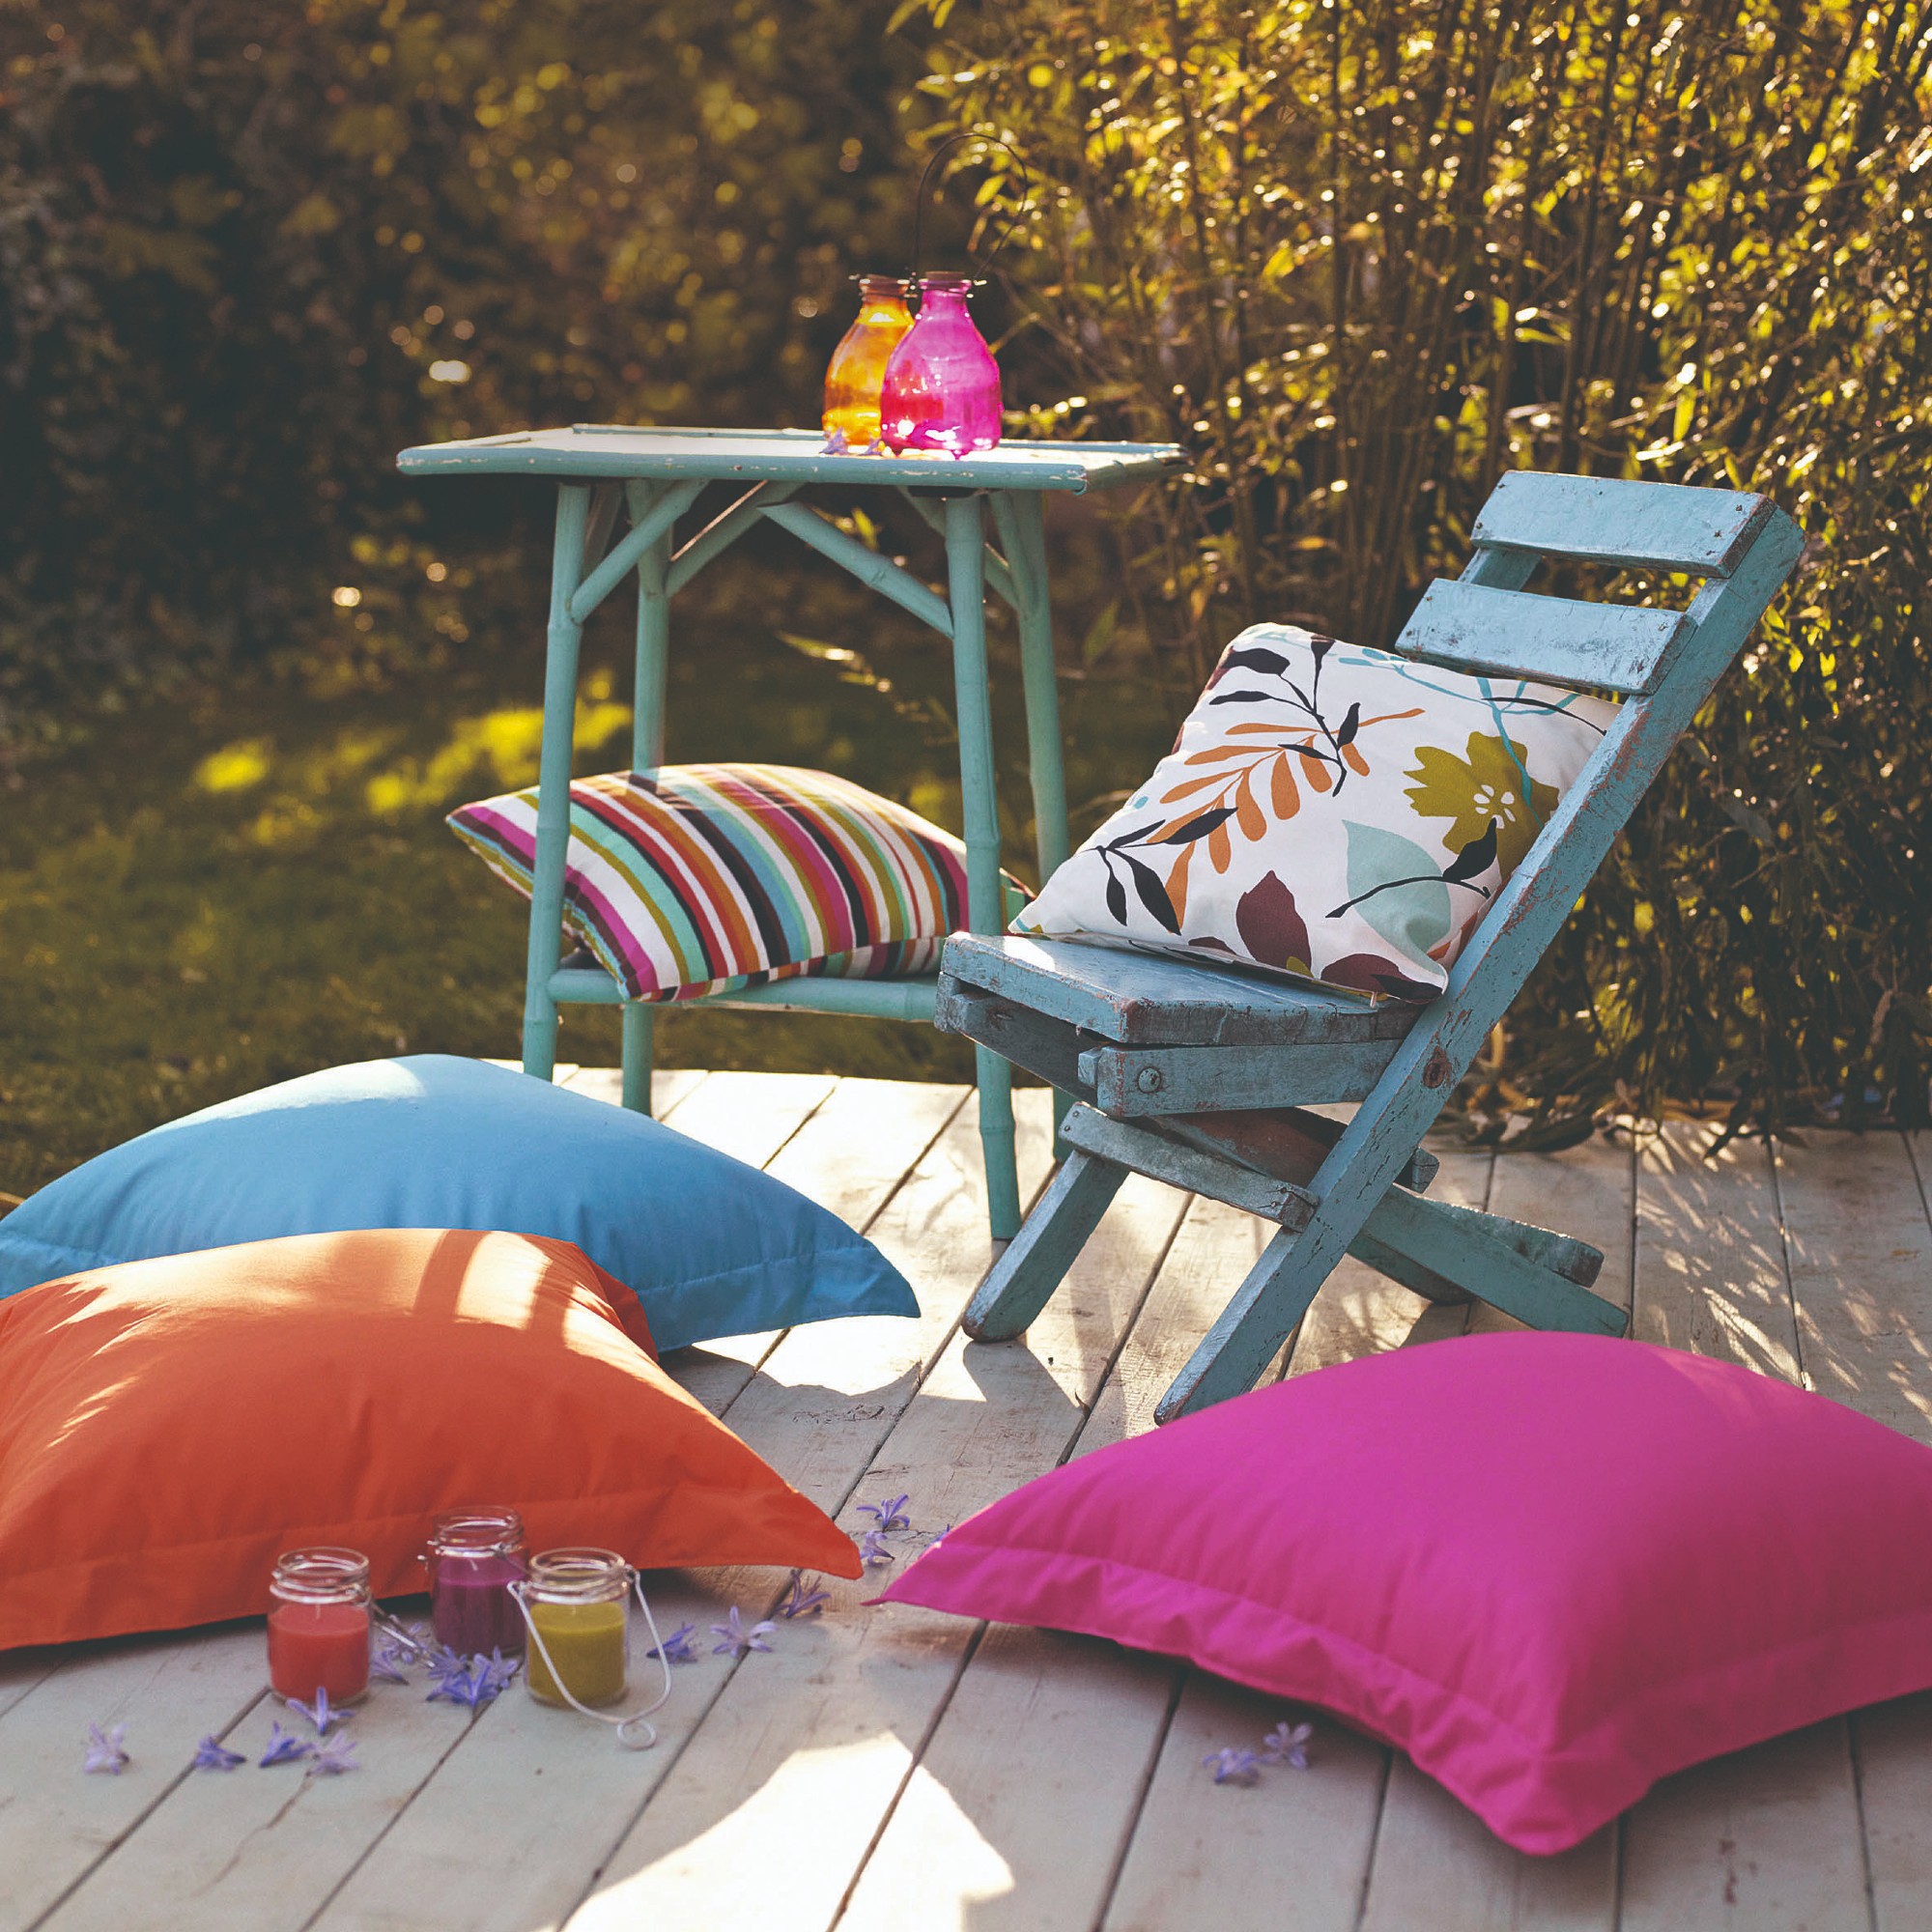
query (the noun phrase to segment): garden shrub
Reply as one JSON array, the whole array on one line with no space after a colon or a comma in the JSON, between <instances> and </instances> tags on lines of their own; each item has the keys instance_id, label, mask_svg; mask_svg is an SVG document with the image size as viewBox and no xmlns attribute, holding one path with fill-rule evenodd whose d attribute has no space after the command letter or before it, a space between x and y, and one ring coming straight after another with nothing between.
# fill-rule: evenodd
<instances>
[{"instance_id":1,"label":"garden shrub","mask_svg":"<svg viewBox=\"0 0 1932 1932\"><path fill-rule=\"evenodd\" d=\"M1493 1133L1526 1110L1533 1143L1559 1144L1609 1113L1719 1096L1736 1124L1926 1117L1932 923L1924 736L1932 722L1926 580L1932 564L1932 329L1923 295L1932 285L1932 8L1903 0L1484 4L1486 0L1019 0L975 8L911 0L904 24L944 35L923 86L945 132L973 129L1011 143L1030 176L995 157L987 206L1029 209L1017 278L1067 393L1042 419L1094 436L1180 440L1195 455L1187 488L1149 492L1123 515L1126 598L1104 651L1149 650L1184 704L1230 633L1258 616L1301 616L1366 644L1388 642L1431 576L1460 569L1473 514L1502 469L1528 467L1768 491L1809 533L1806 562L1696 725L1482 1064L1467 1097ZM1618 592L1683 602L1684 584L1634 581Z\"/></svg>"}]
</instances>

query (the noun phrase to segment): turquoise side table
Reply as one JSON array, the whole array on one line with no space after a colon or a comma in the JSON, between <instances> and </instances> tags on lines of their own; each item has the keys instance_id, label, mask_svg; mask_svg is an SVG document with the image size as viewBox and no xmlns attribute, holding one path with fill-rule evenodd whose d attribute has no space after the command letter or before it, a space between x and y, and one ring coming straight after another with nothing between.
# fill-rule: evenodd
<instances>
[{"instance_id":1,"label":"turquoise side table","mask_svg":"<svg viewBox=\"0 0 1932 1932\"><path fill-rule=\"evenodd\" d=\"M580 642L583 622L633 570L639 587L632 768L661 763L671 597L761 518L777 525L950 639L953 652L971 930L989 935L1005 929L983 609L988 584L1017 614L1038 864L1044 879L1068 852L1042 512L1043 493L1090 491L1157 479L1185 466L1185 452L1174 445L1012 442L970 458L827 454L816 432L580 426L412 447L400 453L399 469L410 475L534 474L557 479L533 891L529 924L523 1054L525 1072L551 1077L560 1002L622 1004L624 1104L649 1111L653 1007L628 1002L602 969L558 965ZM948 596L849 536L800 498L816 486L896 490L946 541ZM932 1021L937 978L876 980L802 977L712 997L711 1004ZM993 1237L1010 1238L1020 1222L1009 1063L977 1047L979 1116ZM712 482L737 486L734 499L679 545L673 529ZM630 527L612 542L621 507Z\"/></svg>"}]
</instances>

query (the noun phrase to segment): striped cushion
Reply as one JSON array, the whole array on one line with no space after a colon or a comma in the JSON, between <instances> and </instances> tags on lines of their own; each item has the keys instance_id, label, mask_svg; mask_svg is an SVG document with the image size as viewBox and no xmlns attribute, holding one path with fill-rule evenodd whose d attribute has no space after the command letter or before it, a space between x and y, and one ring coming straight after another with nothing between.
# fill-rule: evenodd
<instances>
[{"instance_id":1,"label":"striped cushion","mask_svg":"<svg viewBox=\"0 0 1932 1932\"><path fill-rule=\"evenodd\" d=\"M933 971L946 936L965 923L965 848L960 840L899 805L825 772L771 765L720 763L668 766L641 773L614 773L574 781L563 923L635 1001L670 1001L745 988L804 973L884 979ZM499 876L529 895L538 794L533 788L461 807L446 822Z\"/></svg>"}]
</instances>

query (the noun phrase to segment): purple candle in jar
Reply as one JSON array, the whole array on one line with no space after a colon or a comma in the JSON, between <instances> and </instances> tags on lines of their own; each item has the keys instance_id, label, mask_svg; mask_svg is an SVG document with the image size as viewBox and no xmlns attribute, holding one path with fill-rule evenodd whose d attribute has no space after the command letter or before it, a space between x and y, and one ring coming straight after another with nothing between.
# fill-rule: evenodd
<instances>
[{"instance_id":1,"label":"purple candle in jar","mask_svg":"<svg viewBox=\"0 0 1932 1932\"><path fill-rule=\"evenodd\" d=\"M476 1509L439 1516L426 1553L430 1586L432 1629L436 1641L463 1655L520 1654L525 1647L526 1630L521 1607L508 1585L526 1577L525 1539L520 1516L513 1510Z\"/></svg>"}]
</instances>

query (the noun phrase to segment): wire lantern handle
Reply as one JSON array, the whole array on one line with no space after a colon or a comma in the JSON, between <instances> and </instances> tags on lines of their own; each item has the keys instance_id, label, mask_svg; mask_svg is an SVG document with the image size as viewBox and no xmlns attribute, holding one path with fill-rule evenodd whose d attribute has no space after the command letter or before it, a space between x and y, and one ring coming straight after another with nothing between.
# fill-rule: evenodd
<instances>
[{"instance_id":1,"label":"wire lantern handle","mask_svg":"<svg viewBox=\"0 0 1932 1932\"><path fill-rule=\"evenodd\" d=\"M641 1574L631 1567L630 1581L655 1646L651 1653L660 1662L663 1686L655 1699L628 1716L616 1716L587 1707L578 1699L554 1662L530 1609L527 1593L530 1586L526 1580L510 1582L507 1587L520 1607L529 1639L548 1669L554 1686L569 1708L589 1719L613 1727L617 1744L628 1749L648 1749L658 1743L657 1729L647 1719L668 1700L672 1687L670 1664L644 1591Z\"/></svg>"},{"instance_id":2,"label":"wire lantern handle","mask_svg":"<svg viewBox=\"0 0 1932 1932\"><path fill-rule=\"evenodd\" d=\"M1008 241L1022 215L1029 213L1033 190L1030 175L1018 151L1001 137L974 132L963 132L948 138L933 149L923 171L916 195L911 281L916 285L920 280L923 258L923 223L928 185L936 166L949 150L970 142L1006 151L1017 168L1023 189L1020 205L1006 219L993 245L981 257L981 267L989 266Z\"/></svg>"}]
</instances>

